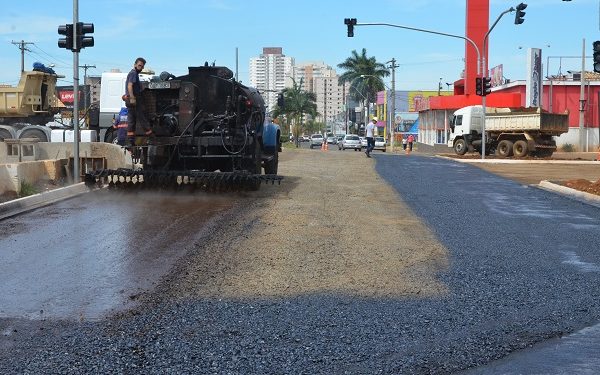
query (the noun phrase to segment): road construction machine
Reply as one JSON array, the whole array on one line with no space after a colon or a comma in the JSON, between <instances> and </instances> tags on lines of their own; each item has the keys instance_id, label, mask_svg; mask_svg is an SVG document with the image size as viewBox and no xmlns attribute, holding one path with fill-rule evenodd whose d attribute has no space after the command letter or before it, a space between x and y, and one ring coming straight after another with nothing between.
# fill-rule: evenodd
<instances>
[{"instance_id":1,"label":"road construction machine","mask_svg":"<svg viewBox=\"0 0 600 375\"><path fill-rule=\"evenodd\" d=\"M283 178L278 175L278 154L281 150L280 127L270 121L267 115L263 98L255 88L247 87L234 79L232 71L226 67L206 65L188 68L188 74L177 77L167 72L148 82L141 82L141 90L137 102L143 115L138 118L135 143L128 148L137 164L130 169L108 170L98 170L86 174L86 181L89 185L104 184L111 186L140 187L152 186L163 187L195 186L210 190L233 189L257 190L262 182L279 182ZM152 136L146 136L144 129L152 129Z\"/></svg>"}]
</instances>

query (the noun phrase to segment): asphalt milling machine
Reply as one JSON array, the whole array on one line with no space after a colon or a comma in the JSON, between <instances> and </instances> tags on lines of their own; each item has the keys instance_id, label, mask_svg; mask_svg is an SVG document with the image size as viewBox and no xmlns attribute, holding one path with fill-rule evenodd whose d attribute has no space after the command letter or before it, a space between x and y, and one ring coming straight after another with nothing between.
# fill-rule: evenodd
<instances>
[{"instance_id":1,"label":"asphalt milling machine","mask_svg":"<svg viewBox=\"0 0 600 375\"><path fill-rule=\"evenodd\" d=\"M278 154L281 150L280 127L270 121L267 115L263 98L256 89L242 85L233 78L233 73L229 68L205 65L198 67L190 67L187 75L176 77L166 71L150 82L142 82L139 102L144 115L137 121L146 121L153 132L152 138L144 136L143 126L137 126L135 144L128 147L138 168L109 170L103 169L86 173L85 181L88 186L107 184L111 187L140 188L198 188L210 191L249 190L258 190L263 182L280 183L283 177L278 175Z\"/></svg>"}]
</instances>

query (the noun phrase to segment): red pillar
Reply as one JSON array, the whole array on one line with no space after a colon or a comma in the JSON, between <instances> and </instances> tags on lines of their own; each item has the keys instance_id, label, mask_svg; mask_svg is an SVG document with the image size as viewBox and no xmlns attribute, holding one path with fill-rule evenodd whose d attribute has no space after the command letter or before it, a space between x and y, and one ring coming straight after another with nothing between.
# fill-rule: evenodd
<instances>
[{"instance_id":1,"label":"red pillar","mask_svg":"<svg viewBox=\"0 0 600 375\"><path fill-rule=\"evenodd\" d=\"M484 37L489 28L489 0L466 0L466 35L469 39L473 40L478 47L482 58L485 57L486 65L483 69L487 70L487 50L483 51L483 43ZM477 54L475 49L469 42L465 41L465 94L475 94L475 79L477 76Z\"/></svg>"}]
</instances>

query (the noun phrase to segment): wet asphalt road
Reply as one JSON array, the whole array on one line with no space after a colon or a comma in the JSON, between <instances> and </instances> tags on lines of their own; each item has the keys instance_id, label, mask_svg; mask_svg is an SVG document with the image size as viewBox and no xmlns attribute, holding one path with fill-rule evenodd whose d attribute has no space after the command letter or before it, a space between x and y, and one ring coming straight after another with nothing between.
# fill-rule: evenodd
<instances>
[{"instance_id":1,"label":"wet asphalt road","mask_svg":"<svg viewBox=\"0 0 600 375\"><path fill-rule=\"evenodd\" d=\"M111 191L97 191L5 220L0 223L0 318L23 317L33 319L53 318L87 320L97 319L108 313L133 307L140 292L151 288L170 268L203 229L203 223L214 215L231 207L231 200L226 197L189 196L184 194L168 196L157 193L126 193Z\"/></svg>"},{"instance_id":2,"label":"wet asphalt road","mask_svg":"<svg viewBox=\"0 0 600 375\"><path fill-rule=\"evenodd\" d=\"M32 373L51 368L57 373L241 373L348 373L353 374L450 373L487 364L510 353L544 340L594 325L600 320L600 235L600 209L490 174L476 167L445 160L414 155L409 157L376 153L374 157L378 171L438 237L450 254L450 266L439 274L439 279L447 286L448 294L439 297L362 299L331 293L277 299L239 300L209 299L166 302L128 318L105 322L76 324L50 325L58 334L41 336L22 344L8 356L0 356L0 370L11 371L22 368ZM142 207L126 220L143 226L154 211ZM158 235L146 241L165 245L180 238ZM143 230L146 235L160 232L159 227L170 224L161 213L153 230ZM520 367L507 373L538 373L538 368ZM107 220L105 215L92 217L90 222ZM7 242L6 234L2 232L0 250ZM120 206L116 205L109 213L118 215ZM30 224L16 221L14 227ZM20 228L24 234L32 229Z\"/></svg>"}]
</instances>

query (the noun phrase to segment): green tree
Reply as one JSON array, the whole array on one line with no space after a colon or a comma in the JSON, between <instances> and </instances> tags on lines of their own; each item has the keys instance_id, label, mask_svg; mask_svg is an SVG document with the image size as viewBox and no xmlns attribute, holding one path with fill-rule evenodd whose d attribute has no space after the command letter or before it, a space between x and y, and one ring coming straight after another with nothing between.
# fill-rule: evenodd
<instances>
[{"instance_id":1,"label":"green tree","mask_svg":"<svg viewBox=\"0 0 600 375\"><path fill-rule=\"evenodd\" d=\"M293 83L292 87L288 87L283 90L284 102L283 108L277 106L273 112L273 117L276 118L282 116L286 118L289 126L293 129L293 135L296 141L296 145L298 146L298 138L305 129L305 115L309 115L313 118L318 115L317 111L316 96L314 93L306 91L302 89L302 79L299 84L292 78Z\"/></svg>"},{"instance_id":2,"label":"green tree","mask_svg":"<svg viewBox=\"0 0 600 375\"><path fill-rule=\"evenodd\" d=\"M354 49L349 57L343 62L337 65L340 68L346 70L339 77L340 83L350 83L349 95L359 102L363 102L363 107L375 101L377 92L385 90L385 86L383 82L383 77L387 77L390 73L383 63L378 63L375 57L368 57L366 49L364 47L360 55Z\"/></svg>"}]
</instances>

